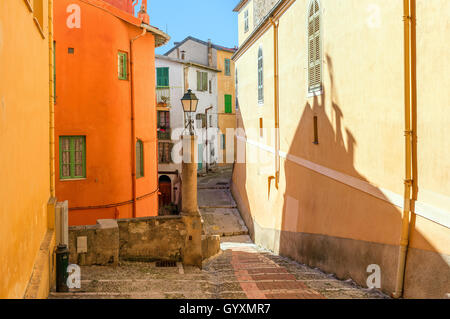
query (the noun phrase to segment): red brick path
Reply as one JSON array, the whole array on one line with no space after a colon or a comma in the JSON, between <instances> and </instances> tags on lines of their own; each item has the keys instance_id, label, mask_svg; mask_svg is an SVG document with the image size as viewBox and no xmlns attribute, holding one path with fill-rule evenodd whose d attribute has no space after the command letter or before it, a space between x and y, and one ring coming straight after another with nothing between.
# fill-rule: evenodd
<instances>
[{"instance_id":1,"label":"red brick path","mask_svg":"<svg viewBox=\"0 0 450 319\"><path fill-rule=\"evenodd\" d=\"M316 291L309 288L303 283L296 280L295 276L289 273L287 269L278 265L274 262L260 253L255 249L249 247L243 251L232 251L232 258L231 262L235 275L247 297L251 299L324 299L325 297Z\"/></svg>"}]
</instances>

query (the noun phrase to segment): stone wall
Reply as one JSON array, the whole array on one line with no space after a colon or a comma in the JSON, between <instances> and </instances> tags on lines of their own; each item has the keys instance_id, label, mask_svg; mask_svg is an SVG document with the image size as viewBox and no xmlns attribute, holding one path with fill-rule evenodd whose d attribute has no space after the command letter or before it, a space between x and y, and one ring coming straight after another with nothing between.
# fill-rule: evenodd
<instances>
[{"instance_id":1,"label":"stone wall","mask_svg":"<svg viewBox=\"0 0 450 319\"><path fill-rule=\"evenodd\" d=\"M70 254L69 259L70 263L81 265L107 265L116 266L119 260L140 261L154 261L159 260L182 261L185 247L187 233L185 223L180 215L174 216L164 216L111 220L98 220L96 225L80 226L69 227L69 246ZM202 236L203 260L220 252L220 238L216 236Z\"/></svg>"},{"instance_id":2,"label":"stone wall","mask_svg":"<svg viewBox=\"0 0 450 319\"><path fill-rule=\"evenodd\" d=\"M254 20L253 18L254 23L254 27L256 27L269 12L274 6L278 1L279 0L255 0L253 1L254 9Z\"/></svg>"},{"instance_id":3,"label":"stone wall","mask_svg":"<svg viewBox=\"0 0 450 319\"><path fill-rule=\"evenodd\" d=\"M120 249L119 258L125 260L142 261L165 260L181 261L185 240L186 230L181 216L160 216L156 217L148 217L136 219L123 219L117 220L119 228L119 237Z\"/></svg>"}]
</instances>

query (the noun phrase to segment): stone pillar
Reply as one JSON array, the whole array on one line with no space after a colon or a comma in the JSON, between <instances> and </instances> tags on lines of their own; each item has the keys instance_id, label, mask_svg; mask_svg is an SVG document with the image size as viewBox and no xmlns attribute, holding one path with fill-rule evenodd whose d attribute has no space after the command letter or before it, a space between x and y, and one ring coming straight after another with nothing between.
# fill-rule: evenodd
<instances>
[{"instance_id":1,"label":"stone pillar","mask_svg":"<svg viewBox=\"0 0 450 319\"><path fill-rule=\"evenodd\" d=\"M201 216L198 208L197 197L197 136L185 135L182 136L183 150L182 177L182 206L181 215L186 226L186 234L185 245L183 253L183 264L197 266L201 268L202 264L202 243L201 239L202 231L202 227Z\"/></svg>"}]
</instances>

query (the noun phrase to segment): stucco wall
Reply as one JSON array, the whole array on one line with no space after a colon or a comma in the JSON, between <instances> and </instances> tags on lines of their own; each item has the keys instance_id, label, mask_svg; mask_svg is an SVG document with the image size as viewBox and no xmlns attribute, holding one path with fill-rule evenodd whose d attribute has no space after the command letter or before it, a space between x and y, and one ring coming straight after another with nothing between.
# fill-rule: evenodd
<instances>
[{"instance_id":1,"label":"stucco wall","mask_svg":"<svg viewBox=\"0 0 450 319\"><path fill-rule=\"evenodd\" d=\"M55 29L56 53L56 107L55 115L56 127L55 131L56 147L56 193L59 200L69 200L69 225L95 224L97 219L120 218L132 217L132 155L135 151L135 142L131 142L131 87L130 78L123 80L118 79L117 59L118 51L128 52L128 76L130 72L130 39L142 34L142 29L128 23L97 7L81 1L60 0L54 3L55 24L59 26ZM136 206L136 217L156 215L158 210L157 185L157 164L154 50L155 46L154 37L150 32L133 43L133 66L136 139L141 139L144 147L144 177L136 179L136 193L138 200ZM66 135L86 135L86 178L74 180L61 180L59 166L59 137ZM67 6L72 3L80 5L82 23L81 28L68 28L65 23L68 16ZM68 48L74 48L74 54L68 54ZM87 42L87 38L97 40ZM86 209L91 206L97 209Z\"/></svg>"},{"instance_id":2,"label":"stucco wall","mask_svg":"<svg viewBox=\"0 0 450 319\"><path fill-rule=\"evenodd\" d=\"M277 190L272 179L268 194L268 178L275 174L274 133L269 131L259 138L259 119L263 118L264 128L274 128L274 105L273 28L268 29L235 63L239 71L239 104L247 141L244 148L247 164L235 164L233 193L256 242L284 255L337 274L341 278L350 277L365 286L366 269L370 263L382 266L382 290L393 292L401 226L401 208L403 204L404 154L403 33L402 3L367 0L344 1L322 0L323 94L314 97L307 93L307 19L309 0L294 2L280 19L279 36L280 182ZM426 1L417 1L418 21L428 21L418 26L418 70L419 200L449 213L450 193L448 189L448 142L445 138L450 119L441 108L450 103L450 96L436 93L448 83L444 66L438 62L448 49L448 44L436 39L450 31L441 12L450 12L449 4L440 0L440 14L426 5ZM432 296L441 298L450 286L449 242L450 233L442 214L441 224L420 216L416 217L411 239L411 253L406 272L405 297ZM261 45L264 58L264 104L257 105L257 52ZM313 116L317 116L319 144L314 144ZM427 264L427 269L418 266L421 262ZM423 206L415 205L427 214Z\"/></svg>"},{"instance_id":3,"label":"stucco wall","mask_svg":"<svg viewBox=\"0 0 450 319\"><path fill-rule=\"evenodd\" d=\"M0 1L0 8L0 175L0 271L0 298L23 298L34 267L39 258L40 247L47 235L47 203L50 197L49 142L49 46L48 34L47 1L43 1L43 35L33 20L33 14L23 0L21 1ZM44 277L50 277L48 263L38 269ZM46 297L49 291L40 290L38 297ZM55 246L53 241L47 248L51 250Z\"/></svg>"}]
</instances>

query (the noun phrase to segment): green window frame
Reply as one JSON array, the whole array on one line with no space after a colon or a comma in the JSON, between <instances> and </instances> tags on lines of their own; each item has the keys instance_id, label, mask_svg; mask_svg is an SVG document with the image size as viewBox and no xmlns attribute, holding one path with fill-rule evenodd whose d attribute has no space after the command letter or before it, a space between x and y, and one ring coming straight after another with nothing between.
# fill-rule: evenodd
<instances>
[{"instance_id":1,"label":"green window frame","mask_svg":"<svg viewBox=\"0 0 450 319\"><path fill-rule=\"evenodd\" d=\"M169 87L169 67L158 67L157 70L157 87Z\"/></svg>"},{"instance_id":2,"label":"green window frame","mask_svg":"<svg viewBox=\"0 0 450 319\"><path fill-rule=\"evenodd\" d=\"M137 179L143 177L144 177L144 154L143 143L142 141L138 139L136 143L136 177Z\"/></svg>"},{"instance_id":3,"label":"green window frame","mask_svg":"<svg viewBox=\"0 0 450 319\"><path fill-rule=\"evenodd\" d=\"M62 180L67 179L71 179L86 178L86 136L59 136L59 154L60 162L59 160L60 178Z\"/></svg>"},{"instance_id":4,"label":"green window frame","mask_svg":"<svg viewBox=\"0 0 450 319\"><path fill-rule=\"evenodd\" d=\"M121 80L126 80L128 79L128 75L127 71L128 64L127 53L125 52L118 52L118 78Z\"/></svg>"},{"instance_id":5,"label":"green window frame","mask_svg":"<svg viewBox=\"0 0 450 319\"><path fill-rule=\"evenodd\" d=\"M231 75L230 60L231 59L225 59L225 74L226 76L230 76Z\"/></svg>"},{"instance_id":6,"label":"green window frame","mask_svg":"<svg viewBox=\"0 0 450 319\"><path fill-rule=\"evenodd\" d=\"M224 96L225 108L225 113L232 113L232 95L225 94Z\"/></svg>"}]
</instances>

